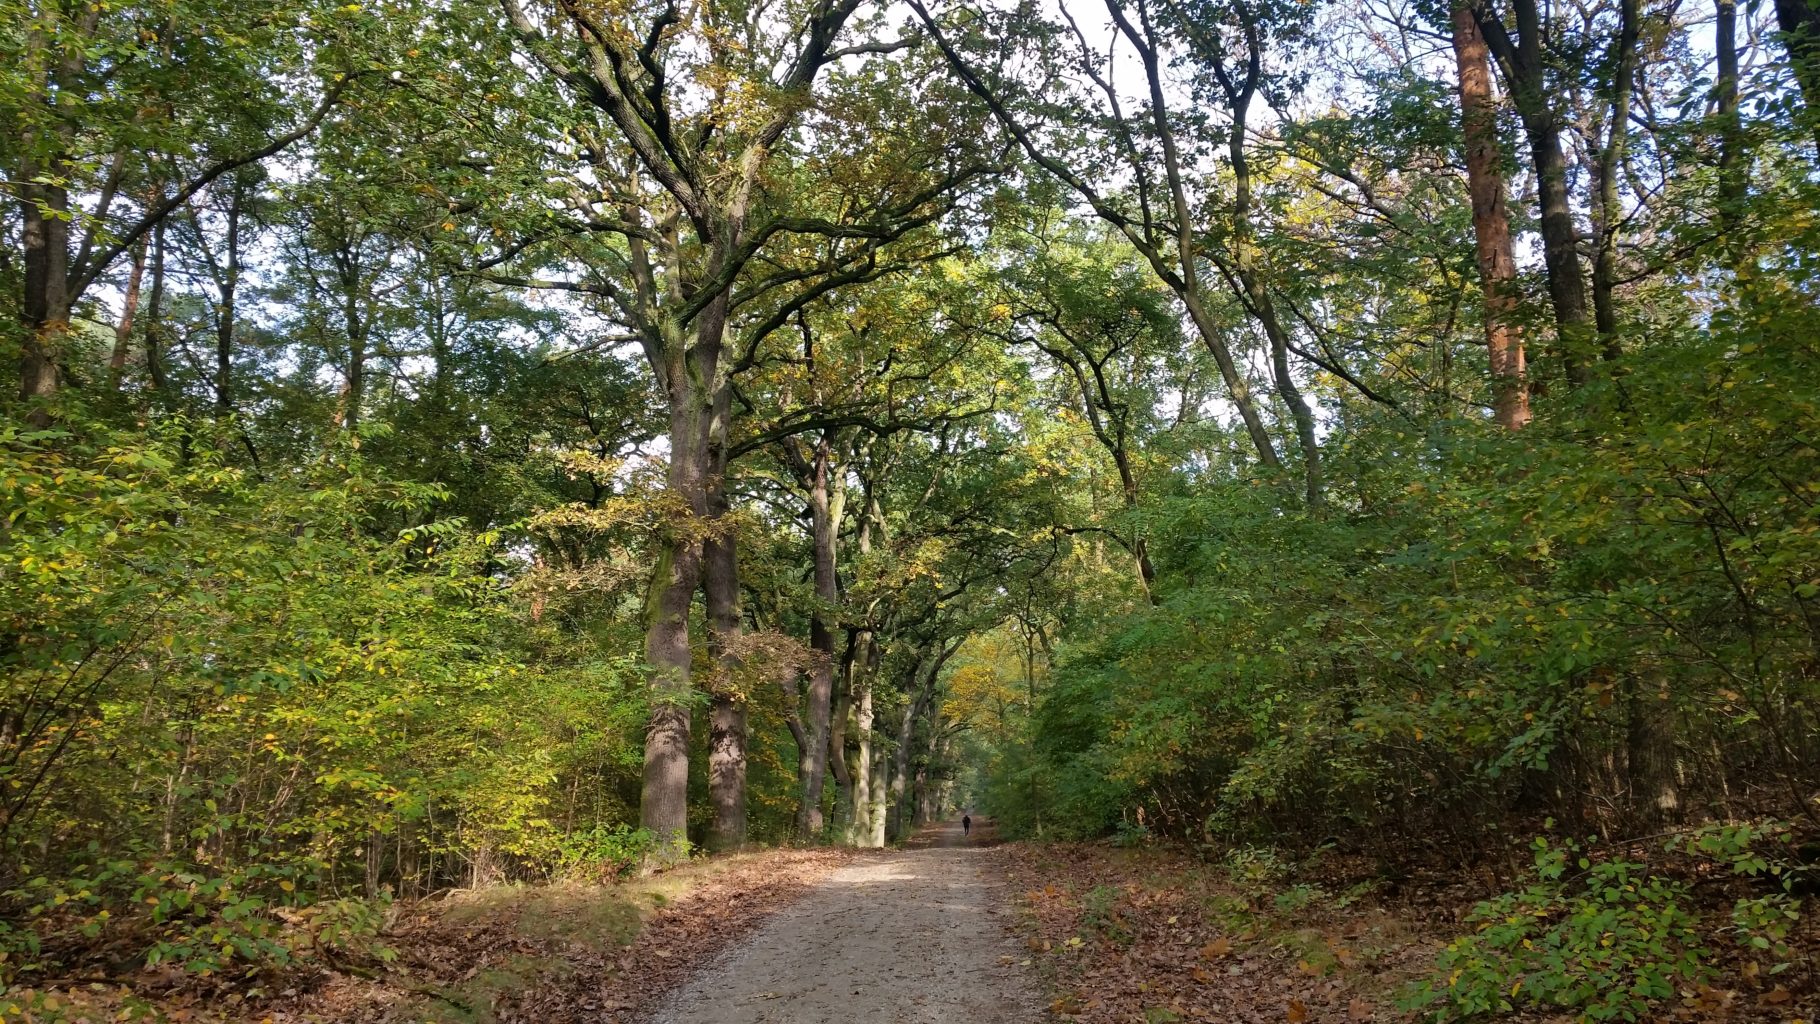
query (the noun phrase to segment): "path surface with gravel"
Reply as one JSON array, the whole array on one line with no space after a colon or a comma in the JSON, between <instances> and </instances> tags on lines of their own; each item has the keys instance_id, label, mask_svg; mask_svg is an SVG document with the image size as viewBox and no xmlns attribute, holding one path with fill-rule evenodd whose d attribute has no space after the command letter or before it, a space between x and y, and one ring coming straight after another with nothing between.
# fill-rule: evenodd
<instances>
[{"instance_id":1,"label":"path surface with gravel","mask_svg":"<svg viewBox=\"0 0 1820 1024\"><path fill-rule=\"evenodd\" d=\"M995 852L963 838L958 821L927 830L912 847L868 857L836 872L806 896L778 913L738 944L708 963L696 976L659 1005L650 1024L924 1024L986 1021L1027 1024L1043 1020L1036 985L1017 964L1027 955L1009 937L1000 906Z\"/></svg>"}]
</instances>

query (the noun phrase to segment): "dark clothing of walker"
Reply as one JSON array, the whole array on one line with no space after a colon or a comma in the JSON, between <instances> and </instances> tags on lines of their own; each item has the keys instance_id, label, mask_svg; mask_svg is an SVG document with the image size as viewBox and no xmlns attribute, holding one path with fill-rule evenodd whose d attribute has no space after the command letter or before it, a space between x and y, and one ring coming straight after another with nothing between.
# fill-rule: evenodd
<instances>
[{"instance_id":1,"label":"dark clothing of walker","mask_svg":"<svg viewBox=\"0 0 1820 1024\"><path fill-rule=\"evenodd\" d=\"M970 835L971 825L971 819L969 815L964 815L962 821L964 836Z\"/></svg>"}]
</instances>

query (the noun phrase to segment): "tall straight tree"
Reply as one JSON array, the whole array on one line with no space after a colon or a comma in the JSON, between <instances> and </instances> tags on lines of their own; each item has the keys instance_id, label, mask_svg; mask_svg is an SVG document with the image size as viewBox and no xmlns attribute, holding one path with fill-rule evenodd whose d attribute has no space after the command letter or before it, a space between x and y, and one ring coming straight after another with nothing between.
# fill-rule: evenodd
<instances>
[{"instance_id":1,"label":"tall straight tree","mask_svg":"<svg viewBox=\"0 0 1820 1024\"><path fill-rule=\"evenodd\" d=\"M1562 147L1563 120L1558 86L1551 77L1545 46L1547 27L1537 0L1510 0L1515 28L1509 27L1491 0L1475 0L1471 8L1490 53L1502 72L1527 137L1537 183L1537 198L1544 264L1557 333L1557 344L1569 380L1576 383L1587 380L1592 346L1592 330L1585 276L1578 253L1578 229L1570 200L1567 159Z\"/></svg>"},{"instance_id":2,"label":"tall straight tree","mask_svg":"<svg viewBox=\"0 0 1820 1024\"><path fill-rule=\"evenodd\" d=\"M1452 9L1452 42L1457 64L1468 187L1484 311L1484 330L1492 376L1494 420L1506 429L1521 429L1531 417L1521 328L1515 316L1519 300L1516 269L1496 127L1496 103L1492 93L1489 53L1472 12L1463 4Z\"/></svg>"}]
</instances>

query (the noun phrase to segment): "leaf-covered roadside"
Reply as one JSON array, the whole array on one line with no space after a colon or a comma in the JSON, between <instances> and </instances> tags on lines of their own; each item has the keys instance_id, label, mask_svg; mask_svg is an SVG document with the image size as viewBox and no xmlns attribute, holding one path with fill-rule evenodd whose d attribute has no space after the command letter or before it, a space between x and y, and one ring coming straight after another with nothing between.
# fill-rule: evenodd
<instances>
[{"instance_id":1,"label":"leaf-covered roadside","mask_svg":"<svg viewBox=\"0 0 1820 1024\"><path fill-rule=\"evenodd\" d=\"M659 876L604 884L569 882L463 891L446 897L398 905L377 943L346 959L332 958L287 973L238 982L153 967L108 979L10 993L0 1005L0 1018L71 1024L119 1020L187 1021L193 1024L285 1024L421 1022L440 1024L509 1024L513 1022L614 1024L634 1019L716 952L740 940L769 914L792 901L854 855L845 849L771 851L700 861Z\"/></svg>"},{"instance_id":2,"label":"leaf-covered roadside","mask_svg":"<svg viewBox=\"0 0 1820 1024\"><path fill-rule=\"evenodd\" d=\"M1664 875L1631 880L1628 872L1645 866L1607 862L1552 891L1546 871L1528 892L1561 891L1572 913L1534 901L1512 908L1507 897L1479 903L1480 881L1462 873L1425 875L1396 887L1357 883L1341 857L1291 866L1267 851L1243 847L1216 864L1171 849L1090 844L1007 846L1007 873L1028 963L1047 984L1057 1018L1091 1024L1216 1021L1234 1024L1488 1019L1483 1012L1420 1002L1424 985L1447 987L1464 955L1527 916L1536 955L1516 978L1525 988L1551 976L1616 987L1617 973L1593 974L1608 965L1584 962L1549 975L1546 957L1565 948L1570 958L1582 952L1548 934L1556 923L1568 927L1606 912L1622 918L1623 881L1606 888L1600 880L1620 873L1645 893L1673 889L1681 903L1650 910L1700 924L1685 937L1701 959L1697 978L1681 979L1673 998L1655 1004L1641 1016L1616 999L1568 1010L1533 1000L1494 1010L1505 1021L1644 1020L1802 1022L1811 1019L1816 936L1812 929L1794 929L1781 953L1795 968L1770 975L1753 954L1732 942L1731 883L1719 864L1690 857L1656 866ZM1634 967L1638 954L1621 933L1616 948L1594 936L1592 945Z\"/></svg>"}]
</instances>

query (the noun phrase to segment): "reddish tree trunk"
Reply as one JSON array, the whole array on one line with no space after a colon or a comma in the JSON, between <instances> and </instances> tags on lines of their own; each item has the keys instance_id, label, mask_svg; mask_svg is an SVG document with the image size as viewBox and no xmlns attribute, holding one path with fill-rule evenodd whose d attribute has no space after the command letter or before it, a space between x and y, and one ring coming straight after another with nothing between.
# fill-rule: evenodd
<instances>
[{"instance_id":1,"label":"reddish tree trunk","mask_svg":"<svg viewBox=\"0 0 1820 1024\"><path fill-rule=\"evenodd\" d=\"M1458 68L1467 172L1478 265L1483 293L1485 333L1491 366L1495 422L1508 429L1519 429L1530 420L1530 413L1523 341L1515 316L1518 300L1515 263L1496 130L1496 106L1491 92L1489 53L1472 13L1462 5L1452 12L1453 43Z\"/></svg>"}]
</instances>

